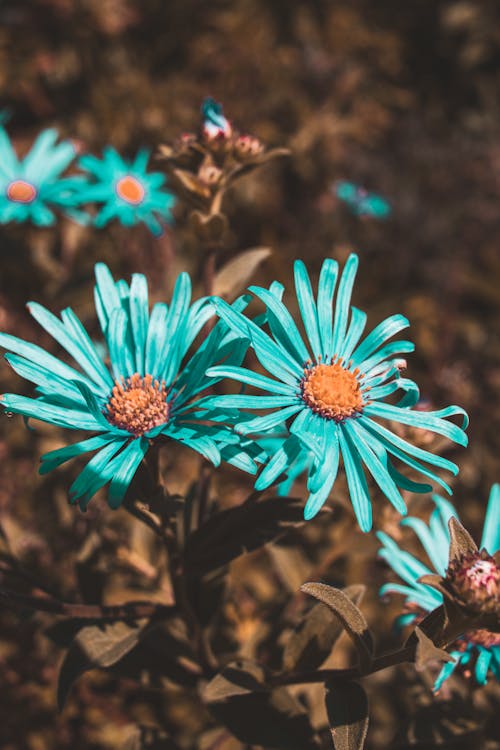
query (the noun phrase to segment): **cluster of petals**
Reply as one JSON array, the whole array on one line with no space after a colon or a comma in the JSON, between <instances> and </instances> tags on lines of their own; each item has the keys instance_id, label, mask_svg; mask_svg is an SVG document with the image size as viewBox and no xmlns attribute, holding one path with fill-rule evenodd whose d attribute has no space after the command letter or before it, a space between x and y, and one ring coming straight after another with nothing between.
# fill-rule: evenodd
<instances>
[{"instance_id":1,"label":"cluster of petals","mask_svg":"<svg viewBox=\"0 0 500 750\"><path fill-rule=\"evenodd\" d=\"M382 596L395 593L404 595L408 612L398 619L401 626L412 623L423 614L430 612L443 603L441 592L418 580L424 576L436 573L443 577L447 574L450 539L448 521L453 516L458 518L456 510L450 502L437 495L432 495L435 506L427 525L421 518L409 517L402 520L401 525L409 527L417 536L431 564L433 569L401 547L389 536L383 532L376 532L382 544L379 554L405 583L387 583L380 590ZM454 660L445 664L437 678L434 687L437 692L444 682L459 667L466 672L473 674L478 684L485 685L489 670L500 680L500 635L483 630L477 630L466 634L455 643L450 653ZM500 484L494 484L491 490L485 517L480 548L483 552L493 556L500 548Z\"/></svg>"}]
</instances>

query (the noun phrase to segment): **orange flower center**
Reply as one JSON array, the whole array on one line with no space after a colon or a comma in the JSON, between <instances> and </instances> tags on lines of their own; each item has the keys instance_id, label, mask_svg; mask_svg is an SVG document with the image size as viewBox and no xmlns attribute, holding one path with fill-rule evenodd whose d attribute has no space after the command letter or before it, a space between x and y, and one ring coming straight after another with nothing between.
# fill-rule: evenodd
<instances>
[{"instance_id":1,"label":"orange flower center","mask_svg":"<svg viewBox=\"0 0 500 750\"><path fill-rule=\"evenodd\" d=\"M316 413L326 418L340 422L361 412L365 404L361 390L359 369L349 370L342 365L342 358L337 361L333 357L330 364L320 364L313 366L309 365L304 368L304 376L301 382L302 397L305 403Z\"/></svg>"},{"instance_id":2,"label":"orange flower center","mask_svg":"<svg viewBox=\"0 0 500 750\"><path fill-rule=\"evenodd\" d=\"M136 437L140 437L150 430L167 422L169 415L169 406L167 402L167 390L164 382L160 382L149 375L143 377L136 373L126 379L116 382L104 412L108 421L116 427L129 432Z\"/></svg>"},{"instance_id":3,"label":"orange flower center","mask_svg":"<svg viewBox=\"0 0 500 750\"><path fill-rule=\"evenodd\" d=\"M10 183L7 188L7 196L10 201L21 203L30 203L35 200L37 193L36 188L31 184L23 180L15 180Z\"/></svg>"},{"instance_id":4,"label":"orange flower center","mask_svg":"<svg viewBox=\"0 0 500 750\"><path fill-rule=\"evenodd\" d=\"M118 180L116 187L116 192L119 197L128 203L137 204L141 203L144 198L145 192L144 188L140 182L135 177L128 175Z\"/></svg>"}]
</instances>

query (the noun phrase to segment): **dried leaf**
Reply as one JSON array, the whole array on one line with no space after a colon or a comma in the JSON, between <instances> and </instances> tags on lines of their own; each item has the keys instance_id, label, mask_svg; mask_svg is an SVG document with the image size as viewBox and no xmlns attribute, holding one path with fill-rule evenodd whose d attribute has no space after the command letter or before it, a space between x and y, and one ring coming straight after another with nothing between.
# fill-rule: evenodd
<instances>
[{"instance_id":1,"label":"dried leaf","mask_svg":"<svg viewBox=\"0 0 500 750\"><path fill-rule=\"evenodd\" d=\"M449 562L458 558L466 554L474 553L478 551L478 549L474 541L468 532L463 526L455 517L451 517L448 523L448 527L450 535Z\"/></svg>"},{"instance_id":2,"label":"dried leaf","mask_svg":"<svg viewBox=\"0 0 500 750\"><path fill-rule=\"evenodd\" d=\"M190 196L194 196L196 198L206 200L210 199L211 195L210 187L208 187L189 171L178 169L172 169L171 174L174 183Z\"/></svg>"},{"instance_id":3,"label":"dried leaf","mask_svg":"<svg viewBox=\"0 0 500 750\"><path fill-rule=\"evenodd\" d=\"M289 529L303 524L303 504L300 500L284 497L270 497L255 503L247 503L215 514L201 527L188 537L184 553L185 564L190 573L206 573L228 563L242 554L256 549L267 543L275 540Z\"/></svg>"},{"instance_id":4,"label":"dried leaf","mask_svg":"<svg viewBox=\"0 0 500 750\"><path fill-rule=\"evenodd\" d=\"M418 640L416 652L415 664L417 671L422 671L431 662L436 661L445 662L452 662L455 660L445 650L438 648L428 636L419 627L415 627L415 634Z\"/></svg>"},{"instance_id":5,"label":"dried leaf","mask_svg":"<svg viewBox=\"0 0 500 750\"><path fill-rule=\"evenodd\" d=\"M63 709L72 685L84 672L92 669L109 667L117 662L137 645L144 631L145 625L130 626L122 622L116 622L101 627L93 625L82 628L71 645L66 655L60 670L58 684L58 693L57 698L59 710Z\"/></svg>"},{"instance_id":6,"label":"dried leaf","mask_svg":"<svg viewBox=\"0 0 500 750\"><path fill-rule=\"evenodd\" d=\"M309 594L328 606L341 622L345 630L350 636L358 652L361 668L366 671L370 666L373 649L373 639L363 614L350 598L341 590L319 583L306 583L300 588L304 592Z\"/></svg>"},{"instance_id":7,"label":"dried leaf","mask_svg":"<svg viewBox=\"0 0 500 750\"><path fill-rule=\"evenodd\" d=\"M288 671L311 670L319 667L331 652L337 640L342 633L344 629L338 617L335 617L331 610L321 602L311 608L295 631L288 640L285 647L283 657L283 668ZM343 592L356 606L360 604L365 591L364 586L359 585L345 588Z\"/></svg>"},{"instance_id":8,"label":"dried leaf","mask_svg":"<svg viewBox=\"0 0 500 750\"><path fill-rule=\"evenodd\" d=\"M247 284L258 267L272 252L270 248L258 247L244 251L230 260L220 269L216 275L214 283L214 294L230 299L237 295Z\"/></svg>"},{"instance_id":9,"label":"dried leaf","mask_svg":"<svg viewBox=\"0 0 500 750\"><path fill-rule=\"evenodd\" d=\"M369 720L368 709L368 703L365 691L359 683L353 681L343 682L327 683L325 699L328 718L335 750L363 750L367 733Z\"/></svg>"}]
</instances>

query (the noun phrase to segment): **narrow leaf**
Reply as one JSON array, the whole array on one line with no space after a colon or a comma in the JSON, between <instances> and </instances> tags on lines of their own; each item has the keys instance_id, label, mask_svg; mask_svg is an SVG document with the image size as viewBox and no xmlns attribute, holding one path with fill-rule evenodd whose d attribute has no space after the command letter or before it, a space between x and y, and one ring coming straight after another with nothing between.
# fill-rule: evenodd
<instances>
[{"instance_id":1,"label":"narrow leaf","mask_svg":"<svg viewBox=\"0 0 500 750\"><path fill-rule=\"evenodd\" d=\"M429 663L434 661L447 662L452 662L455 660L445 650L438 648L428 636L418 627L416 627L415 632L418 642L416 652L415 664L417 671L422 671Z\"/></svg>"},{"instance_id":2,"label":"narrow leaf","mask_svg":"<svg viewBox=\"0 0 500 750\"><path fill-rule=\"evenodd\" d=\"M449 519L448 526L450 536L449 563L454 560L464 555L476 552L478 551L476 544L468 532L458 520L453 516Z\"/></svg>"},{"instance_id":3,"label":"narrow leaf","mask_svg":"<svg viewBox=\"0 0 500 750\"><path fill-rule=\"evenodd\" d=\"M363 750L368 729L369 718L368 711L368 701L363 687L356 681L327 683L325 699L329 723L335 750Z\"/></svg>"}]
</instances>

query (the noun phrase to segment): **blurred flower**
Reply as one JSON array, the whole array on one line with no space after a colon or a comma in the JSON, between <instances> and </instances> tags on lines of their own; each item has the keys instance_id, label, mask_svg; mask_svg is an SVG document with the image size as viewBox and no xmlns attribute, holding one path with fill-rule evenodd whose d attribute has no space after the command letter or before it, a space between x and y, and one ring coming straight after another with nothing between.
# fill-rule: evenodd
<instances>
[{"instance_id":1,"label":"blurred flower","mask_svg":"<svg viewBox=\"0 0 500 750\"><path fill-rule=\"evenodd\" d=\"M401 521L401 525L410 527L418 537L433 566L432 570L408 552L398 546L392 538L383 532L376 533L383 546L378 553L407 585L388 583L381 588L380 594L399 593L406 596L405 604L408 611L398 619L399 625L403 626L417 621L443 603L443 596L439 591L419 581L421 577L435 572L443 576L447 575L450 538L447 521L453 516L458 518L455 508L447 501L437 495L432 495L436 507L432 512L428 525L417 517L409 517ZM450 653L456 660L444 665L433 687L437 691L458 666L468 673L472 667L475 678L480 685L486 684L488 669L500 680L500 634L481 629L468 632L455 642ZM481 543L481 559L485 558L487 564L490 556L500 549L500 485L496 484L492 487L486 512ZM483 582L484 565L476 563L476 568L466 567L464 578L468 578L473 587L484 589L488 595L491 582L491 570L487 570L487 581Z\"/></svg>"},{"instance_id":2,"label":"blurred flower","mask_svg":"<svg viewBox=\"0 0 500 750\"><path fill-rule=\"evenodd\" d=\"M363 217L370 217L378 219L386 219L391 213L391 207L388 201L381 196L377 194L369 192L363 188L352 183L344 181L337 181L333 186L333 190L336 196L347 205L356 216Z\"/></svg>"},{"instance_id":3,"label":"blurred flower","mask_svg":"<svg viewBox=\"0 0 500 750\"><path fill-rule=\"evenodd\" d=\"M465 428L467 421L466 413L456 405L433 413L410 409L418 401L418 388L413 381L399 376L400 354L412 351L415 345L407 341L385 342L409 324L403 315L394 315L382 322L359 344L366 322L366 314L349 304L359 258L353 254L349 258L339 282L334 316L333 303L339 265L332 259L324 260L319 281L318 294L315 300L306 268L301 261L295 261L295 287L307 340L306 344L289 312L280 299L284 287L275 286L273 291L254 286L249 288L266 306L270 335L249 319L233 310L221 300L214 301L220 316L241 335L248 338L261 365L273 375L273 379L240 367L222 366L209 369L208 374L219 377L225 376L266 391L266 396L229 395L209 398L207 404L236 409L271 409L271 413L236 425L241 433L267 433L293 417L289 436L272 458L256 482L256 489L264 489L277 480L304 451L313 451L314 457L308 476L309 497L304 512L305 519L313 518L325 502L337 476L339 459L342 454L352 504L362 530L369 531L372 524L372 508L363 463L381 489L400 513L406 513L406 506L397 487L419 492L430 491L430 485L416 483L403 476L392 464L393 456L449 490L448 486L422 462L446 469L454 474L458 472L456 465L406 441L375 420L391 420L441 434L464 446L468 440L462 428L445 419L460 413ZM399 389L405 393L395 406L382 401Z\"/></svg>"},{"instance_id":4,"label":"blurred flower","mask_svg":"<svg viewBox=\"0 0 500 750\"><path fill-rule=\"evenodd\" d=\"M100 228L106 225L110 220L116 219L123 225L128 227L143 222L154 235L159 236L163 230L159 218L169 223L172 219L171 209L176 200L172 194L161 189L167 180L160 172L146 172L149 158L149 150L140 150L133 162L127 162L111 146L103 150L103 159L101 160L92 155L84 155L79 161L80 167L88 172L95 178L95 182L91 183L82 192L82 201L100 203L104 204L94 220L95 225Z\"/></svg>"},{"instance_id":5,"label":"blurred flower","mask_svg":"<svg viewBox=\"0 0 500 750\"><path fill-rule=\"evenodd\" d=\"M38 136L24 159L18 159L5 128L0 123L0 223L19 222L30 221L39 226L49 226L54 224L56 219L52 209L56 207L62 209L74 219L84 223L88 220L88 215L74 208L81 203L80 190L85 181L82 175L62 178L61 175L75 158L76 150L73 144L68 141L63 141L56 145L58 134L55 129L44 130Z\"/></svg>"},{"instance_id":6,"label":"blurred flower","mask_svg":"<svg viewBox=\"0 0 500 750\"><path fill-rule=\"evenodd\" d=\"M202 123L202 132L204 137L208 140L228 138L232 135L232 128L230 123L224 115L222 105L210 97L206 97L202 103L201 112L203 120Z\"/></svg>"},{"instance_id":7,"label":"blurred flower","mask_svg":"<svg viewBox=\"0 0 500 750\"><path fill-rule=\"evenodd\" d=\"M92 437L43 455L41 473L47 473L68 460L84 453L98 451L70 487L70 498L84 509L94 494L109 482L108 502L113 509L119 506L138 467L154 438L170 438L192 448L218 466L223 449L225 460L255 473L256 467L246 451L239 448L239 437L224 425L210 424L206 413L196 409L196 397L214 381L204 374L209 366L222 360L240 364L247 346L221 323L217 324L190 359L184 361L185 355L202 327L213 314L213 308L205 297L191 304L191 281L185 272L178 277L170 305L156 303L149 314L147 280L141 273L133 275L131 285L122 280L115 282L106 265L97 263L95 295L96 309L109 354L110 368L106 366L81 323L70 308L63 310L60 319L35 302L28 304L31 314L75 360L78 370L37 346L7 334L0 334L0 345L7 350L6 359L18 374L37 385L37 399L11 394L2 395L2 404L7 411L48 422L61 427L95 433ZM222 417L215 411L211 415L220 422Z\"/></svg>"}]
</instances>

